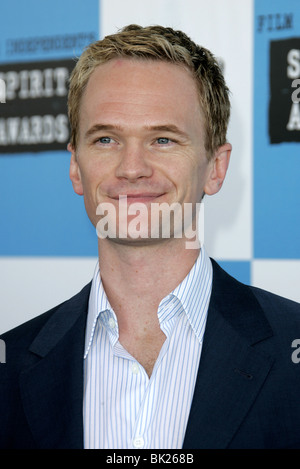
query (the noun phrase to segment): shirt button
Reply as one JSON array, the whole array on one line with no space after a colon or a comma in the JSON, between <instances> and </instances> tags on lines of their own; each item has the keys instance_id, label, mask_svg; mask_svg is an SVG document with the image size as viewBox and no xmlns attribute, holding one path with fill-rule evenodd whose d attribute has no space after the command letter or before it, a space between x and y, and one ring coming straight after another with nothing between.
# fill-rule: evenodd
<instances>
[{"instance_id":1,"label":"shirt button","mask_svg":"<svg viewBox=\"0 0 300 469\"><path fill-rule=\"evenodd\" d=\"M132 373L137 375L138 373L139 375L139 367L137 363L133 363L132 366Z\"/></svg>"},{"instance_id":2,"label":"shirt button","mask_svg":"<svg viewBox=\"0 0 300 469\"><path fill-rule=\"evenodd\" d=\"M136 448L142 448L144 445L144 441L143 437L138 437L133 440L133 446Z\"/></svg>"},{"instance_id":3,"label":"shirt button","mask_svg":"<svg viewBox=\"0 0 300 469\"><path fill-rule=\"evenodd\" d=\"M114 318L110 317L108 322L110 327L113 329L114 329L116 325L115 322Z\"/></svg>"}]
</instances>

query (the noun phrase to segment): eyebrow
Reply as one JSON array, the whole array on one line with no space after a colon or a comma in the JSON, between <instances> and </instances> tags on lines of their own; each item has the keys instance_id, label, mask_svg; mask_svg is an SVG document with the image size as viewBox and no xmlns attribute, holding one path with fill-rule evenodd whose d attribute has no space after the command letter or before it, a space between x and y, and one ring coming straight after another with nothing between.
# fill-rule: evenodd
<instances>
[{"instance_id":1,"label":"eyebrow","mask_svg":"<svg viewBox=\"0 0 300 469\"><path fill-rule=\"evenodd\" d=\"M176 134L186 139L187 137L188 139L188 134L182 130L177 127L176 125L172 124L165 124L167 125L162 125L146 126L146 129L150 131L167 132Z\"/></svg>"},{"instance_id":2,"label":"eyebrow","mask_svg":"<svg viewBox=\"0 0 300 469\"><path fill-rule=\"evenodd\" d=\"M121 127L117 125L99 124L94 124L90 129L89 128L85 134L85 138L87 139L92 136L96 133L101 131L105 131L122 130L122 128Z\"/></svg>"},{"instance_id":3,"label":"eyebrow","mask_svg":"<svg viewBox=\"0 0 300 469\"><path fill-rule=\"evenodd\" d=\"M145 130L155 132L164 132L173 133L185 139L188 139L188 134L183 131L173 124L166 124L162 125L154 125L144 126ZM117 125L103 124L99 123L92 126L85 134L85 138L87 139L97 133L103 131L108 132L117 130L121 131L125 130L121 126Z\"/></svg>"}]
</instances>

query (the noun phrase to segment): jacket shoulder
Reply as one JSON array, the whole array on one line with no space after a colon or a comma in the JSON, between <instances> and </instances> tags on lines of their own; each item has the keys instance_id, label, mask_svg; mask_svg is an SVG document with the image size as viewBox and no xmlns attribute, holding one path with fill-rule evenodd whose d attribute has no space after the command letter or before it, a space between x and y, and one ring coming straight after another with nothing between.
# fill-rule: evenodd
<instances>
[{"instance_id":1,"label":"jacket shoulder","mask_svg":"<svg viewBox=\"0 0 300 469\"><path fill-rule=\"evenodd\" d=\"M267 308L273 308L277 309L278 308L280 312L284 309L288 309L291 313L291 314L295 313L296 315L300 313L300 303L295 301L276 294L262 289L254 286L249 287L254 294L261 305Z\"/></svg>"},{"instance_id":2,"label":"jacket shoulder","mask_svg":"<svg viewBox=\"0 0 300 469\"><path fill-rule=\"evenodd\" d=\"M300 303L297 302L256 287L249 287L259 303L272 327L278 330L281 335L285 331L289 331L299 336L300 338Z\"/></svg>"},{"instance_id":3,"label":"jacket shoulder","mask_svg":"<svg viewBox=\"0 0 300 469\"><path fill-rule=\"evenodd\" d=\"M7 352L11 358L14 358L28 348L40 331L42 331L45 326L52 321L59 319L61 321L65 320L64 316L67 315L66 320L71 320L72 316L75 316L78 310L86 309L88 301L91 284L90 282L78 293L69 299L32 319L4 333L0 337L6 343Z\"/></svg>"},{"instance_id":4,"label":"jacket shoulder","mask_svg":"<svg viewBox=\"0 0 300 469\"><path fill-rule=\"evenodd\" d=\"M294 301L257 287L247 285L239 281L226 272L212 258L213 270L213 293L212 297L215 305L231 323L242 329L247 336L250 325L253 331L258 330L266 320L274 333L280 336L287 334L289 337L294 334L300 336L300 304Z\"/></svg>"},{"instance_id":5,"label":"jacket shoulder","mask_svg":"<svg viewBox=\"0 0 300 469\"><path fill-rule=\"evenodd\" d=\"M0 366L0 448L36 448L36 443L29 427L23 399L26 395L21 387L22 379L27 376L41 364L48 363L50 371L54 367L53 363L57 364L70 348L83 356L84 333L90 288L90 283L75 296L48 311L2 335L6 348L6 362ZM44 382L51 383L51 389L53 384L47 373L43 372L39 377L39 385ZM77 360L79 372L81 373L80 360ZM47 356L46 361L40 360Z\"/></svg>"}]
</instances>

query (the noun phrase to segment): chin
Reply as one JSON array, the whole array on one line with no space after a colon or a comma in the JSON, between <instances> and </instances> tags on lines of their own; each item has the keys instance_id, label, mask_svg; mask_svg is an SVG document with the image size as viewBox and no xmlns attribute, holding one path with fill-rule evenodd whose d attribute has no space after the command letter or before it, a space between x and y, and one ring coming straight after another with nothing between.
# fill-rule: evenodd
<instances>
[{"instance_id":1,"label":"chin","mask_svg":"<svg viewBox=\"0 0 300 469\"><path fill-rule=\"evenodd\" d=\"M125 237L115 237L111 238L107 237L107 240L111 242L122 246L135 247L148 247L155 246L159 245L163 243L167 243L172 238L164 238L162 237L158 238L144 237L140 237L134 238L127 236L129 237L123 238Z\"/></svg>"}]
</instances>

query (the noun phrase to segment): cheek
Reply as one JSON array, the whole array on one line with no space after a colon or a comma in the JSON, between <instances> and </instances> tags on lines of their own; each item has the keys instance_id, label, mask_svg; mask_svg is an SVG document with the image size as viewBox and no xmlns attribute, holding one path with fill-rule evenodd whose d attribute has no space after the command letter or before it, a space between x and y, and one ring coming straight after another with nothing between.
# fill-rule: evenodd
<instances>
[{"instance_id":1,"label":"cheek","mask_svg":"<svg viewBox=\"0 0 300 469\"><path fill-rule=\"evenodd\" d=\"M82 184L86 195L88 193L94 192L97 187L102 182L104 173L103 169L103 165L99 164L99 161L93 161L91 157L91 161L84 161L80 168Z\"/></svg>"},{"instance_id":2,"label":"cheek","mask_svg":"<svg viewBox=\"0 0 300 469\"><path fill-rule=\"evenodd\" d=\"M185 175L185 183L186 198L190 199L190 201L200 203L202 199L206 182L208 175L208 168L206 164L199 165L194 165L189 173ZM183 176L182 179L183 181Z\"/></svg>"}]
</instances>

